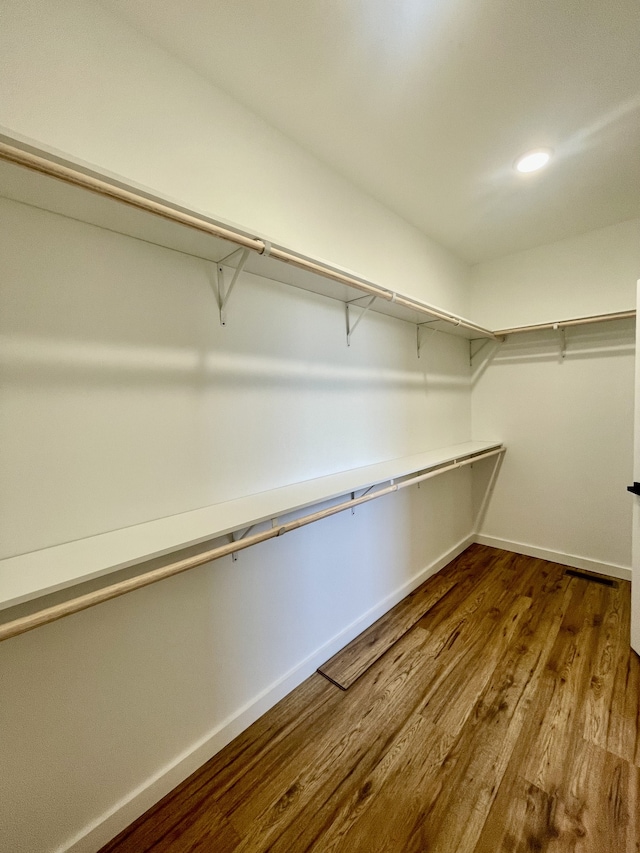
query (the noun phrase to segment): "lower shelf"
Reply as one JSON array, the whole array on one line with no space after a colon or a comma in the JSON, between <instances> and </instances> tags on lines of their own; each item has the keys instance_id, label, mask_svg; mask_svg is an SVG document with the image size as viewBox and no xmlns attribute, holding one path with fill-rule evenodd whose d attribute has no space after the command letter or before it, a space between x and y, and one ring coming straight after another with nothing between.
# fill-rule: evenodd
<instances>
[{"instance_id":1,"label":"lower shelf","mask_svg":"<svg viewBox=\"0 0 640 853\"><path fill-rule=\"evenodd\" d=\"M0 609L10 607L42 596L190 546L242 531L261 523L350 494L414 475L435 470L448 463L467 463L480 454L499 449L501 442L472 441L314 479L226 502L13 557L0 561Z\"/></svg>"}]
</instances>

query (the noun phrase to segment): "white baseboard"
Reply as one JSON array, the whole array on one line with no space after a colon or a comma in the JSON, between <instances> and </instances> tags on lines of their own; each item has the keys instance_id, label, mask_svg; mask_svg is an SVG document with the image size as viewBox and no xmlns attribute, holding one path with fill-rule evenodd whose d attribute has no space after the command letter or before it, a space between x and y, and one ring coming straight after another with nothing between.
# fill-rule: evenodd
<instances>
[{"instance_id":1,"label":"white baseboard","mask_svg":"<svg viewBox=\"0 0 640 853\"><path fill-rule=\"evenodd\" d=\"M615 578L631 581L631 569L627 567L601 562L578 556L540 548L530 545L499 538L478 534L473 538L476 543L529 556L543 559L571 567L598 573Z\"/></svg>"},{"instance_id":2,"label":"white baseboard","mask_svg":"<svg viewBox=\"0 0 640 853\"><path fill-rule=\"evenodd\" d=\"M352 623L218 725L124 798L108 811L58 849L55 853L94 853L178 785L307 678L320 666L428 578L438 572L477 539L474 535L469 535Z\"/></svg>"}]
</instances>

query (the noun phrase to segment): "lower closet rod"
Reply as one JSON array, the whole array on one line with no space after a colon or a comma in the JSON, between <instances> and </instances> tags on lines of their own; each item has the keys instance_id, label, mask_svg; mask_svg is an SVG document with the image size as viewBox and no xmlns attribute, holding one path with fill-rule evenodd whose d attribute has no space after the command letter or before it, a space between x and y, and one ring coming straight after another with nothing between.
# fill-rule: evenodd
<instances>
[{"instance_id":1,"label":"lower closet rod","mask_svg":"<svg viewBox=\"0 0 640 853\"><path fill-rule=\"evenodd\" d=\"M284 534L317 521L446 472L504 452L505 448L501 447L427 472L333 506L233 542L169 564L137 576L85 594L0 625L0 641L22 634L41 626L144 587L244 549Z\"/></svg>"}]
</instances>

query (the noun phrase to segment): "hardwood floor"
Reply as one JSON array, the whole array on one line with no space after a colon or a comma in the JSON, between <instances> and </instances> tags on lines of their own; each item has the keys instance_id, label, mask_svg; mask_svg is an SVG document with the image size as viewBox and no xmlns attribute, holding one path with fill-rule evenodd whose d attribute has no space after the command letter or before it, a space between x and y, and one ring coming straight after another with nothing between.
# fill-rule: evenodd
<instances>
[{"instance_id":1,"label":"hardwood floor","mask_svg":"<svg viewBox=\"0 0 640 853\"><path fill-rule=\"evenodd\" d=\"M629 648L630 592L627 581L606 585L565 573L562 566L475 544L370 628L273 709L103 849L102 853L187 853L194 850L215 853L394 853L640 853L640 660Z\"/></svg>"}]
</instances>

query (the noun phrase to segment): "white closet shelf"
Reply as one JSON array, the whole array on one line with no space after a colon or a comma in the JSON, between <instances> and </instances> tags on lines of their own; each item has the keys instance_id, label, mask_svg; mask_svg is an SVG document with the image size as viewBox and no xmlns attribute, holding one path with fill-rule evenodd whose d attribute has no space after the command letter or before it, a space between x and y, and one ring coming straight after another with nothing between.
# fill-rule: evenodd
<instances>
[{"instance_id":1,"label":"white closet shelf","mask_svg":"<svg viewBox=\"0 0 640 853\"><path fill-rule=\"evenodd\" d=\"M471 339L485 338L496 339L492 332L460 316L368 281L350 271L271 243L236 226L220 221L109 174L99 173L84 164L67 159L0 132L0 196L17 201L216 263L222 263L239 247L251 249L244 270L255 274L347 303L377 295L370 309L417 325L428 324L430 328Z\"/></svg>"},{"instance_id":2,"label":"white closet shelf","mask_svg":"<svg viewBox=\"0 0 640 853\"><path fill-rule=\"evenodd\" d=\"M604 314L576 317L568 319L556 321L550 321L543 323L521 326L507 328L495 331L495 335L499 338L503 338L512 335L524 333L554 330L560 330L587 325L599 324L614 321L636 318L636 309L629 309L623 311L613 312Z\"/></svg>"},{"instance_id":3,"label":"white closet shelf","mask_svg":"<svg viewBox=\"0 0 640 853\"><path fill-rule=\"evenodd\" d=\"M424 472L428 472L453 462L467 464L476 456L503 448L500 441L470 441L297 483L160 519L5 559L0 562L0 609L7 608L160 556L227 535L240 532L258 524L347 495Z\"/></svg>"}]
</instances>

